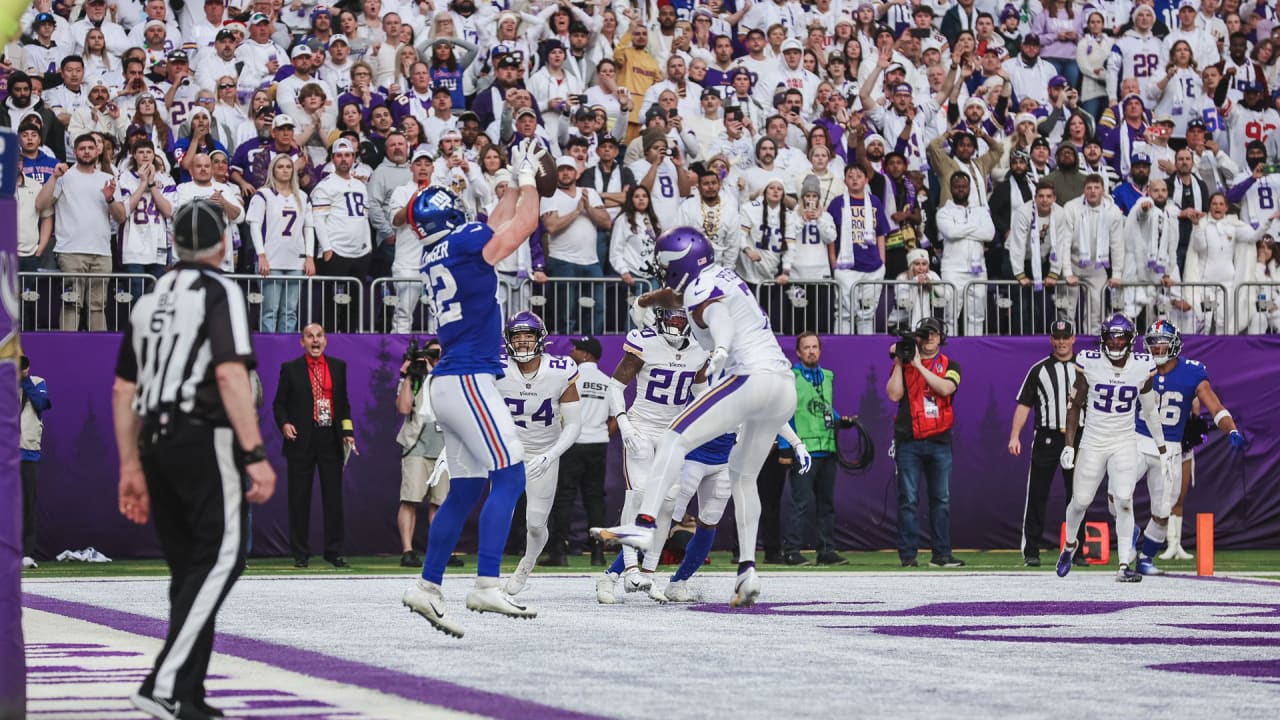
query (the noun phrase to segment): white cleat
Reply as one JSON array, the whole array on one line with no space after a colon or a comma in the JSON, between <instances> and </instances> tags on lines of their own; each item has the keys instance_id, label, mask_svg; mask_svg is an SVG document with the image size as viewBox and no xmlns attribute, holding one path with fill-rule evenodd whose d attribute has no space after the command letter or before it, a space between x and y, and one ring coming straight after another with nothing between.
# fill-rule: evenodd
<instances>
[{"instance_id":1,"label":"white cleat","mask_svg":"<svg viewBox=\"0 0 1280 720\"><path fill-rule=\"evenodd\" d=\"M619 576L614 573L607 572L597 579L596 586L596 599L599 604L618 604L619 602L616 593L616 586Z\"/></svg>"},{"instance_id":2,"label":"white cleat","mask_svg":"<svg viewBox=\"0 0 1280 720\"><path fill-rule=\"evenodd\" d=\"M647 592L649 598L660 604L665 604L669 601L663 590L658 587L658 583L654 582L651 582Z\"/></svg>"},{"instance_id":3,"label":"white cleat","mask_svg":"<svg viewBox=\"0 0 1280 720\"><path fill-rule=\"evenodd\" d=\"M684 603L695 602L687 586L687 581L682 580L669 582L665 590L665 595L668 601L673 602Z\"/></svg>"},{"instance_id":4,"label":"white cleat","mask_svg":"<svg viewBox=\"0 0 1280 720\"><path fill-rule=\"evenodd\" d=\"M527 606L519 604L499 587L497 578L483 578L477 578L476 586L468 592L466 599L466 606L469 610L479 613L492 612L515 618L529 619L537 616L537 612Z\"/></svg>"},{"instance_id":5,"label":"white cleat","mask_svg":"<svg viewBox=\"0 0 1280 720\"><path fill-rule=\"evenodd\" d=\"M643 573L637 569L633 568L624 571L622 581L625 592L632 593L642 591L648 591L652 584L652 577L650 573Z\"/></svg>"},{"instance_id":6,"label":"white cleat","mask_svg":"<svg viewBox=\"0 0 1280 720\"><path fill-rule=\"evenodd\" d=\"M512 576L510 576L505 586L505 592L509 595L513 596L518 594L525 588L530 574L533 568L533 563L526 558L522 558Z\"/></svg>"},{"instance_id":7,"label":"white cleat","mask_svg":"<svg viewBox=\"0 0 1280 720\"><path fill-rule=\"evenodd\" d=\"M1195 556L1187 551L1179 544L1174 547L1174 552L1173 559L1185 561L1188 560L1193 560Z\"/></svg>"},{"instance_id":8,"label":"white cleat","mask_svg":"<svg viewBox=\"0 0 1280 720\"><path fill-rule=\"evenodd\" d=\"M753 606L761 591L760 582L754 567L750 567L745 572L738 575L735 584L735 590L729 604L733 608Z\"/></svg>"},{"instance_id":9,"label":"white cleat","mask_svg":"<svg viewBox=\"0 0 1280 720\"><path fill-rule=\"evenodd\" d=\"M652 540L654 528L642 527L632 524L605 528L591 528L590 533L592 537L603 542L608 546L620 544L643 550L648 549Z\"/></svg>"},{"instance_id":10,"label":"white cleat","mask_svg":"<svg viewBox=\"0 0 1280 720\"><path fill-rule=\"evenodd\" d=\"M22 559L22 565L23 569L34 569L38 568L38 564L32 557L28 556L24 556Z\"/></svg>"},{"instance_id":11,"label":"white cleat","mask_svg":"<svg viewBox=\"0 0 1280 720\"><path fill-rule=\"evenodd\" d=\"M410 588L406 590L402 598L402 604L425 619L438 630L453 637L462 638L465 633L461 627L446 616L442 592L440 586L419 578Z\"/></svg>"}]
</instances>

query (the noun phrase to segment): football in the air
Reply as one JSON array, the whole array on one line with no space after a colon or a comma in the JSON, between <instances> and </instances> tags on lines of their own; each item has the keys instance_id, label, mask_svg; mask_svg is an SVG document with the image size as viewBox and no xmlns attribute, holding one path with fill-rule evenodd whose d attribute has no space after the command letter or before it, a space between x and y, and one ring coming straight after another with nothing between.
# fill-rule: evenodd
<instances>
[{"instance_id":1,"label":"football in the air","mask_svg":"<svg viewBox=\"0 0 1280 720\"><path fill-rule=\"evenodd\" d=\"M557 188L557 159L548 151L543 153L540 162L540 166L536 180L537 191L542 198L549 198L553 196Z\"/></svg>"}]
</instances>

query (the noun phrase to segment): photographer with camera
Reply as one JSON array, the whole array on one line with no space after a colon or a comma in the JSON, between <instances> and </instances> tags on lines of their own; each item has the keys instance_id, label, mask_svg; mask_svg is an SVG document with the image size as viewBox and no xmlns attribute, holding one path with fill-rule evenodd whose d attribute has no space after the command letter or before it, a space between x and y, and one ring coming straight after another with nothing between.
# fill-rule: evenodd
<instances>
[{"instance_id":1,"label":"photographer with camera","mask_svg":"<svg viewBox=\"0 0 1280 720\"><path fill-rule=\"evenodd\" d=\"M437 465L444 450L444 439L431 406L427 380L431 369L440 360L441 348L438 340L432 339L422 346L412 339L403 358L397 390L396 408L405 419L396 439L401 448L401 472L402 476L397 523L402 545L401 567L421 567L423 560L412 550L418 507L425 497L428 501L428 522L432 521L449 491L448 469L441 467L437 472ZM461 559L451 559L450 565L461 566Z\"/></svg>"},{"instance_id":2,"label":"photographer with camera","mask_svg":"<svg viewBox=\"0 0 1280 720\"><path fill-rule=\"evenodd\" d=\"M902 567L916 567L918 563L917 491L921 479L927 480L932 538L931 567L963 567L965 562L953 557L950 538L949 480L952 464L953 396L960 382L960 366L940 351L944 336L941 324L935 318L924 318L912 333L906 334L889 349L894 365L886 387L889 399L900 404L894 422L894 448L890 451L896 461L898 484L898 548Z\"/></svg>"}]
</instances>

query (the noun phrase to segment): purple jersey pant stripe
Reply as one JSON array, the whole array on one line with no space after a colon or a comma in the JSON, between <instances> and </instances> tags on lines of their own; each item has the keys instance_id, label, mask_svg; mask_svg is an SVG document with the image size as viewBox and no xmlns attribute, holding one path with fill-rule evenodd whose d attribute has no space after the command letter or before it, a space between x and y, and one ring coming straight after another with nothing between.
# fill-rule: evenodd
<instances>
[{"instance_id":1,"label":"purple jersey pant stripe","mask_svg":"<svg viewBox=\"0 0 1280 720\"><path fill-rule=\"evenodd\" d=\"M676 419L671 428L679 433L685 432L691 424L704 414L707 410L739 388L746 382L747 376L731 376L723 382L706 393Z\"/></svg>"}]
</instances>

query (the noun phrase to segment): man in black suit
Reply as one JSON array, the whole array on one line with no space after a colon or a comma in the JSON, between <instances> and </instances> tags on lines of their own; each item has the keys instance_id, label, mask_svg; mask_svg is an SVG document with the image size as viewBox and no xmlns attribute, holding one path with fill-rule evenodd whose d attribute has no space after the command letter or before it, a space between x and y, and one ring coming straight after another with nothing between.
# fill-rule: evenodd
<instances>
[{"instance_id":1,"label":"man in black suit","mask_svg":"<svg viewBox=\"0 0 1280 720\"><path fill-rule=\"evenodd\" d=\"M301 340L305 355L281 366L279 383L273 405L274 417L284 437L284 453L287 460L290 539L290 545L297 569L307 567L309 559L309 538L312 480L318 468L324 519L324 558L338 568L349 567L341 552L344 529L342 497L342 471L346 449L356 452L347 388L346 364L340 360L325 356L327 341L323 328L315 323L303 328Z\"/></svg>"}]
</instances>

